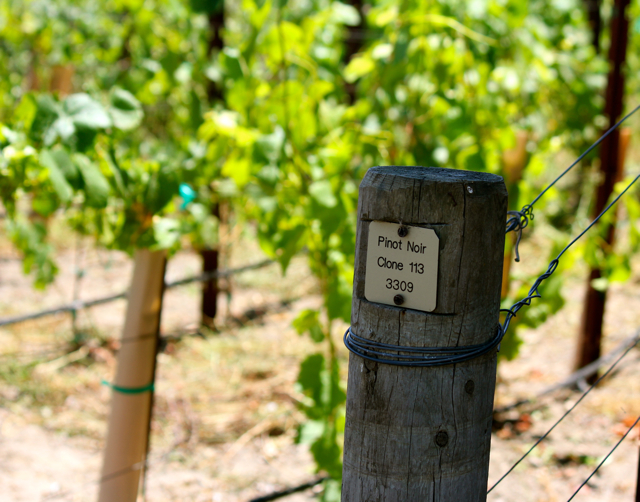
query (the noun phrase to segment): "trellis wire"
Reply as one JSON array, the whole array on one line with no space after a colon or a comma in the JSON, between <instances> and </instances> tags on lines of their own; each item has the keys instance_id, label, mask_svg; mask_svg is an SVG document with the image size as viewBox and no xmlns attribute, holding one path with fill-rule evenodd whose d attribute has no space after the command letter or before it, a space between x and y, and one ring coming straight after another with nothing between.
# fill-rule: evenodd
<instances>
[{"instance_id":1,"label":"trellis wire","mask_svg":"<svg viewBox=\"0 0 640 502\"><path fill-rule=\"evenodd\" d=\"M393 345L377 342L357 336L349 326L344 335L343 341L348 350L361 357L375 362L397 366L424 367L434 367L459 363L480 357L498 346L503 337L502 326L498 324L495 336L483 344L467 346L447 347L413 347ZM389 353L388 350L399 352L398 354Z\"/></svg>"},{"instance_id":2,"label":"trellis wire","mask_svg":"<svg viewBox=\"0 0 640 502\"><path fill-rule=\"evenodd\" d=\"M536 400L563 388L572 386L594 374L603 366L610 363L612 361L631 344L637 344L640 340L640 328L635 333L624 340L615 348L605 355L599 358L595 361L581 368L562 381L552 385L546 388L532 397L516 401L508 405L493 409L495 414L504 413L513 409L533 403Z\"/></svg>"},{"instance_id":3,"label":"trellis wire","mask_svg":"<svg viewBox=\"0 0 640 502\"><path fill-rule=\"evenodd\" d=\"M112 302L116 300L127 298L128 292L121 293L87 301L78 300L69 304L28 314L0 319L0 327L48 316L66 312L73 312L95 306ZM256 263L233 269L214 271L173 281L165 282L165 290L195 282L205 282L214 278L219 278L226 277L247 271L262 268L275 262L272 260L268 259Z\"/></svg>"},{"instance_id":4,"label":"trellis wire","mask_svg":"<svg viewBox=\"0 0 640 502\"><path fill-rule=\"evenodd\" d=\"M346 330L343 341L348 350L365 359L380 363L398 366L421 367L431 367L454 364L476 358L499 346L501 341L508 329L511 321L523 306L529 306L532 300L541 296L538 290L543 281L552 275L555 271L563 254L601 219L604 214L629 190L640 177L638 174L627 186L585 229L560 251L556 258L551 261L546 272L539 276L531 288L527 296L514 304L510 309L500 309L506 313L504 322L498 325L495 335L484 343L477 345L457 347L412 347L382 343L361 337L354 333L351 327ZM388 351L397 352L393 354Z\"/></svg>"},{"instance_id":5,"label":"trellis wire","mask_svg":"<svg viewBox=\"0 0 640 502\"><path fill-rule=\"evenodd\" d=\"M501 476L498 480L487 492L487 495L489 493L509 475L534 449L567 417L598 384L604 379L633 348L637 345L640 340L636 339L636 341L625 350L621 355L607 370L603 375L599 377L595 383L591 385L569 409L537 440L525 454L520 457L506 473Z\"/></svg>"},{"instance_id":6,"label":"trellis wire","mask_svg":"<svg viewBox=\"0 0 640 502\"><path fill-rule=\"evenodd\" d=\"M324 476L310 482L304 483L295 487L290 488L279 491L263 496L252 499L248 502L269 502L296 493L307 490L314 487L319 484L330 479L330 476Z\"/></svg>"},{"instance_id":7,"label":"trellis wire","mask_svg":"<svg viewBox=\"0 0 640 502\"><path fill-rule=\"evenodd\" d=\"M119 477L136 470L147 470L157 463L165 459L174 449L172 449L153 461L146 460L137 462L131 465L104 476L95 481L91 481L83 484L79 489L83 489L93 485L98 485L102 483ZM275 500L310 489L330 479L330 476L324 476L314 480L292 487L249 500L248 502L267 502ZM42 501L52 500L67 496L69 492L54 493L44 497Z\"/></svg>"},{"instance_id":8,"label":"trellis wire","mask_svg":"<svg viewBox=\"0 0 640 502\"><path fill-rule=\"evenodd\" d=\"M541 296L538 290L542 282L554 273L563 254L579 239L627 192L640 176L639 174L584 230L567 245L549 265L548 270L538 278L530 290L528 296L516 303L509 309L502 309L507 315L503 324L498 327L497 334L486 343L467 347L451 347L429 348L403 347L375 342L357 336L349 328L345 334L345 343L352 352L354 347L366 352L395 357L405 361L387 361L358 354L368 359L389 364L419 366L430 366L452 364L474 358L498 346L512 319L523 306L529 306L532 300ZM530 204L526 205L519 211L509 211L506 232L513 231L519 232L515 248L516 261L519 261L518 245L521 239L522 231L534 217L532 210L535 203L553 186L610 134L639 109L639 105L605 133L539 194ZM12 318L0 319L0 327L63 312L76 312L81 309L126 298L127 292L85 302L77 300L68 305ZM576 402L486 493L490 493L543 440L547 437L560 422L566 418L600 381L607 376L624 357L638 344L636 340L613 364ZM264 267L274 261L266 260L259 263L236 269L217 271L175 281L165 283L165 289L196 282L202 282L219 277L225 277L248 270ZM627 436L640 420L639 416L636 421L596 468L571 497L568 502L572 500L580 490L591 478ZM294 489L272 494L282 496L314 486L325 479L322 478ZM100 479L100 482L136 469L141 469L144 463L138 462L132 466ZM421 356L393 354L376 351L380 349L425 354ZM277 497L260 497L253 501L273 500Z\"/></svg>"},{"instance_id":9,"label":"trellis wire","mask_svg":"<svg viewBox=\"0 0 640 502\"><path fill-rule=\"evenodd\" d=\"M617 197L576 237L560 251L560 253L549 264L547 271L538 277L531 288L527 296L514 304L510 309L501 309L501 311L507 313L505 320L501 327L504 334L506 332L512 319L523 306L529 306L532 300L541 296L538 290L542 282L552 275L555 271L559 263L559 260L567 250L598 222L601 218L636 182L640 178L640 174L635 177Z\"/></svg>"},{"instance_id":10,"label":"trellis wire","mask_svg":"<svg viewBox=\"0 0 640 502\"><path fill-rule=\"evenodd\" d=\"M522 207L521 211L508 211L509 217L506 224L506 232L515 231L518 233L517 241L514 247L516 256L515 260L519 263L519 253L518 248L522 235L522 230L527 226L529 221L534 219L533 211L533 207L538 200L588 154L625 121L640 109L640 104L608 130L594 143L586 150L567 168L558 176L530 203Z\"/></svg>"},{"instance_id":11,"label":"trellis wire","mask_svg":"<svg viewBox=\"0 0 640 502\"><path fill-rule=\"evenodd\" d=\"M530 454L541 441L545 439L560 422L569 415L594 387L609 374L626 355L640 342L640 338L636 336L634 341L617 360L609 368L574 404L518 461L486 492L489 493L505 478L514 470L524 458ZM93 481L84 484L83 487L101 483L132 471L150 467L168 456L174 450L172 449L155 460L139 462ZM311 482L254 499L248 502L257 502L273 500L310 488L328 479L327 477L323 477ZM629 433L638 422L638 419L625 435L603 460L593 472L574 494L570 500L574 497L577 492L582 488L602 465ZM67 495L64 493L56 493L46 497L42 500L49 500L61 497Z\"/></svg>"},{"instance_id":12,"label":"trellis wire","mask_svg":"<svg viewBox=\"0 0 640 502\"><path fill-rule=\"evenodd\" d=\"M571 502L577 494L588 482L593 476L613 453L617 448L624 440L633 429L640 421L640 415L628 430L623 436L609 452L598 465L593 471L571 496L567 502Z\"/></svg>"},{"instance_id":13,"label":"trellis wire","mask_svg":"<svg viewBox=\"0 0 640 502\"><path fill-rule=\"evenodd\" d=\"M117 478L133 471L147 469L152 465L162 460L175 450L171 449L160 457L152 462L148 460L140 461L121 469L107 475L101 476L99 479L86 482L82 484L72 492L72 494L91 486L96 486L106 481ZM43 501L53 500L68 496L69 492L65 492L53 493L42 498Z\"/></svg>"}]
</instances>

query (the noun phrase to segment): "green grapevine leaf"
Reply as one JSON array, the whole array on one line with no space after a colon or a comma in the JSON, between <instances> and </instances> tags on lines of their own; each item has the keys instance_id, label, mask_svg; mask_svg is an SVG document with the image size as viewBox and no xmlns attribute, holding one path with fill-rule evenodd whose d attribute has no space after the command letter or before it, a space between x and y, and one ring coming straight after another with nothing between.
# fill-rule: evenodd
<instances>
[{"instance_id":1,"label":"green grapevine leaf","mask_svg":"<svg viewBox=\"0 0 640 502\"><path fill-rule=\"evenodd\" d=\"M344 70L344 77L347 82L352 83L358 79L372 72L375 68L375 64L373 60L366 56L360 56L352 59Z\"/></svg>"},{"instance_id":2,"label":"green grapevine leaf","mask_svg":"<svg viewBox=\"0 0 640 502\"><path fill-rule=\"evenodd\" d=\"M45 143L51 144L55 140L56 136L60 138L65 141L72 137L76 130L75 124L72 119L68 116L62 115L53 123L45 141Z\"/></svg>"},{"instance_id":3,"label":"green grapevine leaf","mask_svg":"<svg viewBox=\"0 0 640 502\"><path fill-rule=\"evenodd\" d=\"M158 214L179 192L179 183L174 169L165 166L158 169L151 177L148 182L144 200L145 206L151 214Z\"/></svg>"},{"instance_id":4,"label":"green grapevine leaf","mask_svg":"<svg viewBox=\"0 0 640 502\"><path fill-rule=\"evenodd\" d=\"M357 26L360 22L360 15L357 9L351 5L337 1L331 3L332 9L332 13L333 21L342 24L349 26Z\"/></svg>"},{"instance_id":5,"label":"green grapevine leaf","mask_svg":"<svg viewBox=\"0 0 640 502\"><path fill-rule=\"evenodd\" d=\"M341 319L346 322L350 322L351 310L351 303L352 289L351 284L346 281L344 277L334 274L329 281L329 285L328 296L326 300L327 313L330 319Z\"/></svg>"},{"instance_id":6,"label":"green grapevine leaf","mask_svg":"<svg viewBox=\"0 0 640 502\"><path fill-rule=\"evenodd\" d=\"M317 310L305 309L299 314L293 322L293 325L297 332L301 335L308 332L313 342L319 343L324 340L324 334L319 322L319 314Z\"/></svg>"},{"instance_id":7,"label":"green grapevine leaf","mask_svg":"<svg viewBox=\"0 0 640 502\"><path fill-rule=\"evenodd\" d=\"M297 381L305 394L309 395L314 402L316 407L320 407L322 404L323 389L322 374L326 373L325 366L325 357L321 354L312 354L301 363L300 370Z\"/></svg>"},{"instance_id":8,"label":"green grapevine leaf","mask_svg":"<svg viewBox=\"0 0 640 502\"><path fill-rule=\"evenodd\" d=\"M223 8L224 4L224 0L189 0L190 6L193 12L210 14L218 11Z\"/></svg>"},{"instance_id":9,"label":"green grapevine leaf","mask_svg":"<svg viewBox=\"0 0 640 502\"><path fill-rule=\"evenodd\" d=\"M83 186L83 181L80 173L77 167L73 162L68 152L61 147L50 152L58 167L63 173L65 178L74 189L79 191Z\"/></svg>"},{"instance_id":10,"label":"green grapevine leaf","mask_svg":"<svg viewBox=\"0 0 640 502\"><path fill-rule=\"evenodd\" d=\"M32 121L29 133L31 138L36 141L40 141L47 137L45 143L50 144L55 140L55 132L49 132L51 127L56 121L62 112L60 107L53 97L46 95L41 95L36 98L36 111Z\"/></svg>"},{"instance_id":11,"label":"green grapevine leaf","mask_svg":"<svg viewBox=\"0 0 640 502\"><path fill-rule=\"evenodd\" d=\"M86 198L86 202L89 207L100 208L106 207L110 190L109 183L96 164L95 164L86 156L82 154L74 154L72 158L74 163L81 175L83 180L83 188Z\"/></svg>"},{"instance_id":12,"label":"green grapevine leaf","mask_svg":"<svg viewBox=\"0 0 640 502\"><path fill-rule=\"evenodd\" d=\"M331 184L328 180L320 180L312 183L309 187L309 192L313 199L321 205L328 208L332 208L336 206L338 202L333 192Z\"/></svg>"},{"instance_id":13,"label":"green grapevine leaf","mask_svg":"<svg viewBox=\"0 0 640 502\"><path fill-rule=\"evenodd\" d=\"M139 126L144 115L140 102L128 91L117 87L112 89L110 97L111 106L109 112L114 126L121 130L130 130Z\"/></svg>"},{"instance_id":14,"label":"green grapevine leaf","mask_svg":"<svg viewBox=\"0 0 640 502\"><path fill-rule=\"evenodd\" d=\"M273 236L276 240L276 247L280 252L276 255L282 267L283 271L286 271L291 259L300 250L307 227L302 224L298 224L292 228L287 229L280 232L279 236Z\"/></svg>"},{"instance_id":15,"label":"green grapevine leaf","mask_svg":"<svg viewBox=\"0 0 640 502\"><path fill-rule=\"evenodd\" d=\"M40 222L32 223L21 217L16 220L9 220L7 227L8 232L13 243L20 250L23 255L23 269L26 274L31 273L35 268L35 279L34 284L36 288L41 289L52 282L58 270L52 258L53 250L52 246L46 242L46 227Z\"/></svg>"},{"instance_id":16,"label":"green grapevine leaf","mask_svg":"<svg viewBox=\"0 0 640 502\"><path fill-rule=\"evenodd\" d=\"M63 107L63 111L70 119L76 127L94 130L107 128L112 125L111 119L103 106L88 95L83 93L79 93L71 95L64 100Z\"/></svg>"},{"instance_id":17,"label":"green grapevine leaf","mask_svg":"<svg viewBox=\"0 0 640 502\"><path fill-rule=\"evenodd\" d=\"M329 423L325 423L325 429L320 437L312 444L310 449L319 468L326 470L334 479L340 479L342 471L341 455L342 453L340 446L337 444L335 427Z\"/></svg>"},{"instance_id":18,"label":"green grapevine leaf","mask_svg":"<svg viewBox=\"0 0 640 502\"><path fill-rule=\"evenodd\" d=\"M163 249L168 249L173 248L179 244L181 235L180 228L180 223L178 220L170 218L156 218L153 223L154 236L157 243L157 247Z\"/></svg>"},{"instance_id":19,"label":"green grapevine leaf","mask_svg":"<svg viewBox=\"0 0 640 502\"><path fill-rule=\"evenodd\" d=\"M318 420L310 420L305 422L300 425L296 439L296 442L300 444L312 444L319 439L322 435L325 429L325 425L324 421Z\"/></svg>"},{"instance_id":20,"label":"green grapevine leaf","mask_svg":"<svg viewBox=\"0 0 640 502\"><path fill-rule=\"evenodd\" d=\"M63 169L59 166L55 157L49 150L43 150L40 154L40 162L47 170L52 184L60 200L65 203L70 201L73 196L73 189L66 178Z\"/></svg>"}]
</instances>

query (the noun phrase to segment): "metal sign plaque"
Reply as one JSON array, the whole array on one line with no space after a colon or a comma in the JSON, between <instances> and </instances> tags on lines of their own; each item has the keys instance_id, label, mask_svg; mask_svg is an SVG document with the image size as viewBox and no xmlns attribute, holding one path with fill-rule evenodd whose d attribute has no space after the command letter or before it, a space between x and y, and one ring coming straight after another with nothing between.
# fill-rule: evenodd
<instances>
[{"instance_id":1,"label":"metal sign plaque","mask_svg":"<svg viewBox=\"0 0 640 502\"><path fill-rule=\"evenodd\" d=\"M439 246L439 239L434 230L420 227L402 225L395 223L372 221L369 225L369 232L365 279L365 297L368 301L428 312L433 311L436 307Z\"/></svg>"}]
</instances>

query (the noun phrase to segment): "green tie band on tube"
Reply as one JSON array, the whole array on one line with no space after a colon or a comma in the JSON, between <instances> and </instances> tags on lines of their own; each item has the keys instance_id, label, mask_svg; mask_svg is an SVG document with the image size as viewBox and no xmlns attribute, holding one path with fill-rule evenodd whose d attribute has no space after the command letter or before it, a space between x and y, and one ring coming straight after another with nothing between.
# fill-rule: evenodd
<instances>
[{"instance_id":1,"label":"green tie band on tube","mask_svg":"<svg viewBox=\"0 0 640 502\"><path fill-rule=\"evenodd\" d=\"M127 394L136 394L143 393L149 391L154 391L154 382L152 382L146 386L134 388L118 386L110 383L105 380L102 380L102 385L108 386L113 390L120 393Z\"/></svg>"}]
</instances>

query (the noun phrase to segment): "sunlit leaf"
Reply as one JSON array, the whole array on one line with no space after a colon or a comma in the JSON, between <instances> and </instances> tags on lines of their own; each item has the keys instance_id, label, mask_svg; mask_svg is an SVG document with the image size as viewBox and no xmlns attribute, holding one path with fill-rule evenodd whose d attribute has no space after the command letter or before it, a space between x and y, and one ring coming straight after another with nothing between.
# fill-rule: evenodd
<instances>
[{"instance_id":1,"label":"sunlit leaf","mask_svg":"<svg viewBox=\"0 0 640 502\"><path fill-rule=\"evenodd\" d=\"M336 206L338 202L333 192L330 182L327 180L322 180L312 183L309 187L309 192L313 199L319 203L319 204L328 208L332 208Z\"/></svg>"},{"instance_id":2,"label":"sunlit leaf","mask_svg":"<svg viewBox=\"0 0 640 502\"><path fill-rule=\"evenodd\" d=\"M69 116L75 126L95 130L110 127L112 123L108 114L102 105L88 95L83 93L70 95L64 102L63 107L64 113Z\"/></svg>"},{"instance_id":3,"label":"sunlit leaf","mask_svg":"<svg viewBox=\"0 0 640 502\"><path fill-rule=\"evenodd\" d=\"M347 66L344 71L344 76L346 81L350 83L355 82L359 78L372 72L375 67L373 60L368 57L364 56L360 56L352 59Z\"/></svg>"},{"instance_id":4,"label":"sunlit leaf","mask_svg":"<svg viewBox=\"0 0 640 502\"><path fill-rule=\"evenodd\" d=\"M109 111L114 126L122 130L128 130L133 129L139 125L144 115L139 101L129 91L119 88L112 89L110 98L111 104Z\"/></svg>"}]
</instances>

